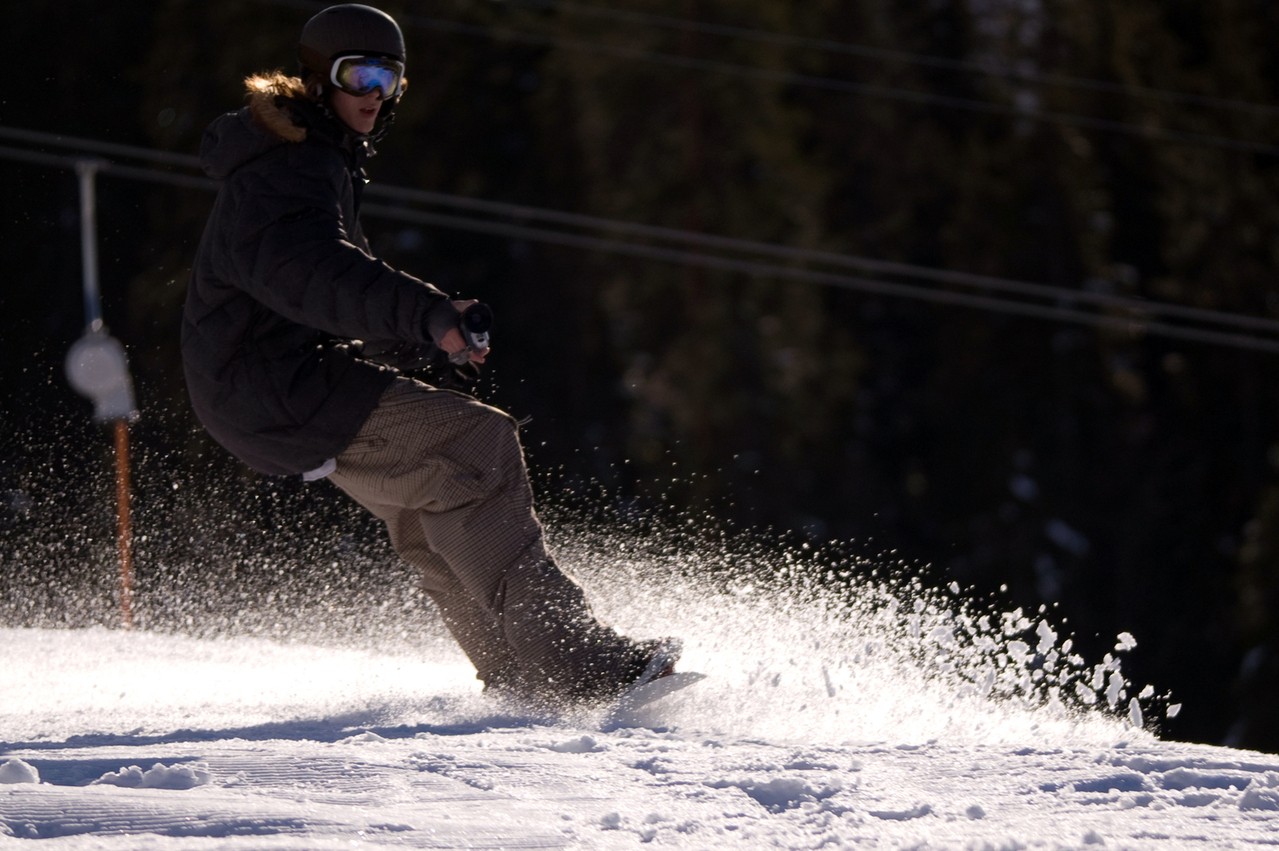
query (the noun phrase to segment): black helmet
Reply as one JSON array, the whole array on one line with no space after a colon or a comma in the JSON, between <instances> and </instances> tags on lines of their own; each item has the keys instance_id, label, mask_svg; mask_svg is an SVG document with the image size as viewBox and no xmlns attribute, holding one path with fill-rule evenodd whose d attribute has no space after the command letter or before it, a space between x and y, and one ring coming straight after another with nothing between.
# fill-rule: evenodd
<instances>
[{"instance_id":1,"label":"black helmet","mask_svg":"<svg viewBox=\"0 0 1279 851\"><path fill-rule=\"evenodd\" d=\"M341 4L324 9L309 20L304 27L298 44L298 55L303 68L312 71L327 83L330 78L332 61L338 56L355 54L391 58L403 63L405 59L405 47L401 30L393 18L378 9L360 4Z\"/></svg>"}]
</instances>

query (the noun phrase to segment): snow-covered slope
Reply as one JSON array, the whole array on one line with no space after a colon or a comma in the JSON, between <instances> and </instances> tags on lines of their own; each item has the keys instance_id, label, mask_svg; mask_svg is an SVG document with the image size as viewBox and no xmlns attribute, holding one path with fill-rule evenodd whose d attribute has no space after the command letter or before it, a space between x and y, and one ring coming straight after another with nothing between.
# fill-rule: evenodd
<instances>
[{"instance_id":1,"label":"snow-covered slope","mask_svg":"<svg viewBox=\"0 0 1279 851\"><path fill-rule=\"evenodd\" d=\"M464 663L442 647L437 660L248 639L208 640L94 629L81 631L2 630L6 661L0 679L0 836L54 838L65 848L588 847L814 847L830 842L883 847L1246 847L1273 842L1279 831L1279 757L1166 742L1103 717L1064 720L1054 714L972 706L946 723L900 716L896 735L885 717L859 723L867 708L890 706L902 695L845 701L830 695L799 706L784 684L713 678L651 710L648 727L608 728L596 717L551 720L513 713L480 698ZM880 682L886 691L909 684Z\"/></svg>"},{"instance_id":2,"label":"snow-covered slope","mask_svg":"<svg viewBox=\"0 0 1279 851\"><path fill-rule=\"evenodd\" d=\"M245 636L202 638L148 631L0 629L0 847L26 847L25 838L45 838L53 848L596 848L1023 847L1240 848L1273 845L1279 835L1279 756L1161 741L1141 728L1143 699L1130 695L1116 658L1082 661L1042 616L969 614L956 601L866 587L836 603L821 593L787 594L731 580L707 591L704 583L653 582L653 565L620 565L612 575L588 578L607 617L631 631L680 633L688 643L684 666L712 677L650 708L642 726L612 726L599 715L554 719L535 717L483 699L468 667L448 641L305 643Z\"/></svg>"}]
</instances>

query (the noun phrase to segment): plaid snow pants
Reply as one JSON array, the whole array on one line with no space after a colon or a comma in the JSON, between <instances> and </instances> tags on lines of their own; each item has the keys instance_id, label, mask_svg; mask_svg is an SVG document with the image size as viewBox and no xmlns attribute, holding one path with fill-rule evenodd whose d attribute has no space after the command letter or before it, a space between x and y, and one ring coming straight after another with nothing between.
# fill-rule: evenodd
<instances>
[{"instance_id":1,"label":"plaid snow pants","mask_svg":"<svg viewBox=\"0 0 1279 851\"><path fill-rule=\"evenodd\" d=\"M559 568L546 549L515 421L508 414L468 397L405 378L396 378L351 444L338 457L330 480L386 524L395 551L420 571L425 587L450 630L487 685L525 687L563 695L614 670L634 644L596 620L579 585Z\"/></svg>"}]
</instances>

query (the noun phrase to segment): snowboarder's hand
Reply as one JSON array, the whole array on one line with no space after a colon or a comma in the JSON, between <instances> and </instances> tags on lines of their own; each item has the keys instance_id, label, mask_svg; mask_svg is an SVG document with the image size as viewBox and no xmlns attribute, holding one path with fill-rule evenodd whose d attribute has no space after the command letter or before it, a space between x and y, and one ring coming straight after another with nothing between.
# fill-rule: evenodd
<instances>
[{"instance_id":1,"label":"snowboarder's hand","mask_svg":"<svg viewBox=\"0 0 1279 851\"><path fill-rule=\"evenodd\" d=\"M468 350L468 346L459 328L452 328L446 332L439 342L439 347L450 355ZM472 363L483 364L490 350L488 347L480 350L470 350L469 356ZM459 314L465 311L467 307L478 302L474 298L470 300L456 300L452 302Z\"/></svg>"}]
</instances>

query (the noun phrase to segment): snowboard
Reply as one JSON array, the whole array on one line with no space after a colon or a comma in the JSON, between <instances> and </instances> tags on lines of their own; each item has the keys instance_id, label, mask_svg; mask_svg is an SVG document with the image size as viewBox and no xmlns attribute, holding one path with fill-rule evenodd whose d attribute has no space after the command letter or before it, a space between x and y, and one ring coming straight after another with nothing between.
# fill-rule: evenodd
<instances>
[{"instance_id":1,"label":"snowboard","mask_svg":"<svg viewBox=\"0 0 1279 851\"><path fill-rule=\"evenodd\" d=\"M638 713L650 705L674 693L705 679L707 675L695 672L677 672L632 687L621 695L609 714L608 723L618 726L639 725Z\"/></svg>"}]
</instances>

